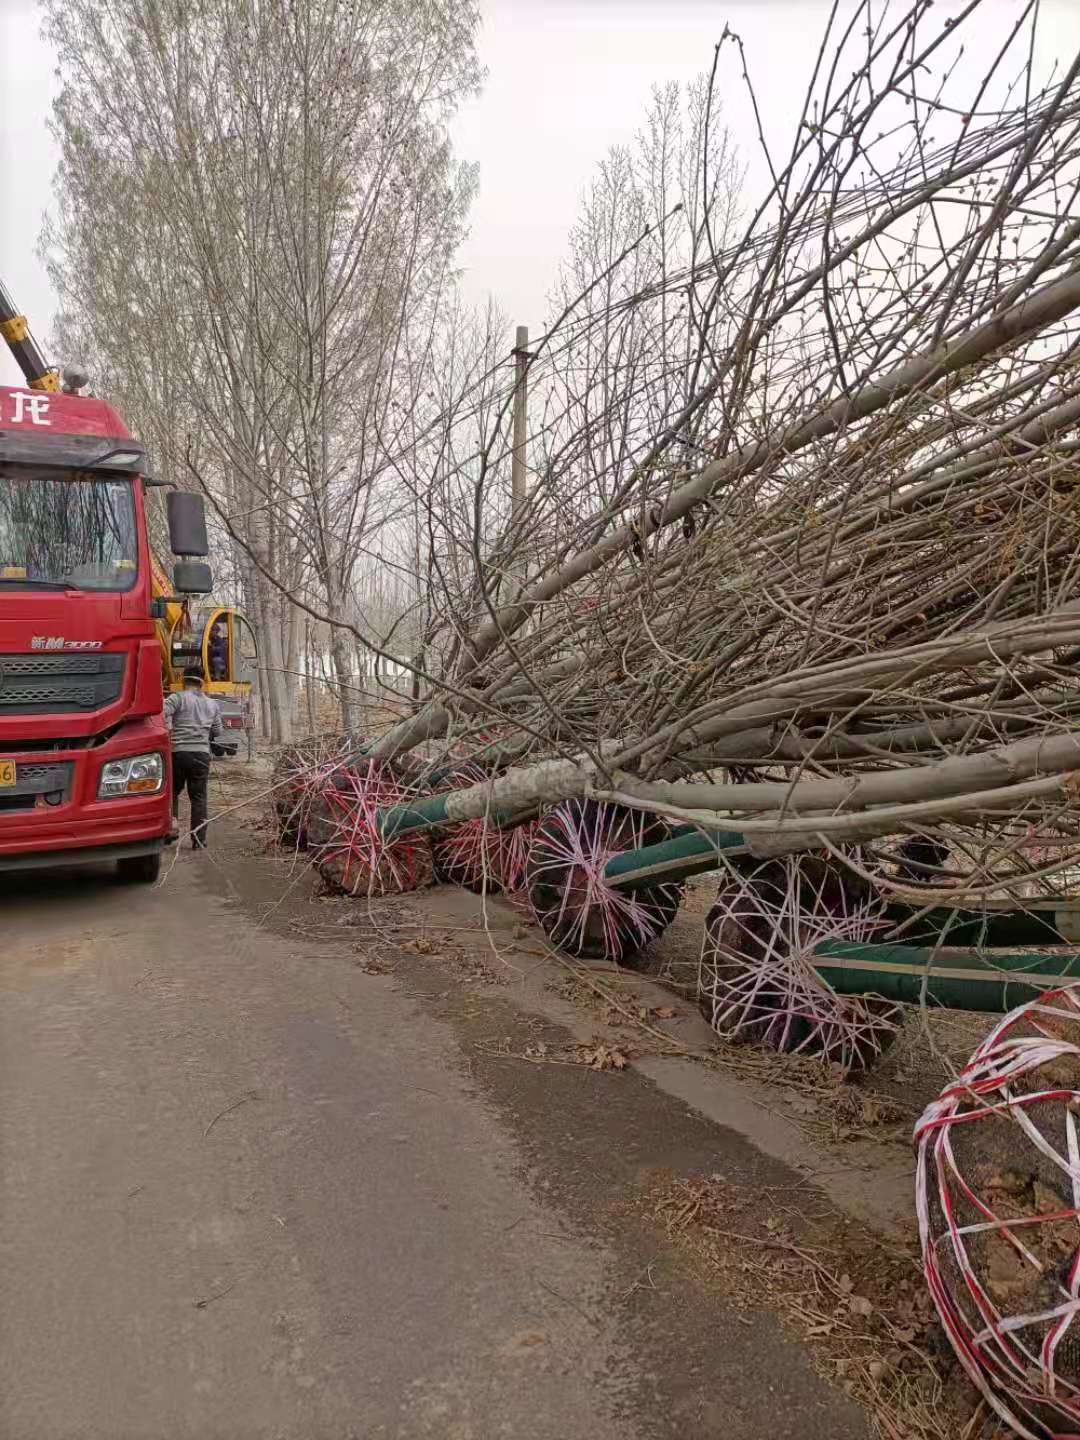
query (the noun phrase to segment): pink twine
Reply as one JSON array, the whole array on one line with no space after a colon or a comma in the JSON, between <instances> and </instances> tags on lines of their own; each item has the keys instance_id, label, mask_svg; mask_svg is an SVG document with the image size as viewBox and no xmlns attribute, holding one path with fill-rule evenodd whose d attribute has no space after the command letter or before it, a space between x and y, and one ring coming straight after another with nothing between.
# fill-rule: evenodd
<instances>
[{"instance_id":1,"label":"pink twine","mask_svg":"<svg viewBox=\"0 0 1080 1440\"><path fill-rule=\"evenodd\" d=\"M535 821L505 829L491 824L486 817L477 817L445 828L432 845L437 872L449 881L478 892L504 892L514 896L524 885L526 864ZM473 763L464 763L454 771L447 788L464 788L491 780L491 775Z\"/></svg>"},{"instance_id":2,"label":"pink twine","mask_svg":"<svg viewBox=\"0 0 1080 1440\"><path fill-rule=\"evenodd\" d=\"M500 838L493 860L504 891L510 896L518 896L524 891L526 884L528 857L537 830L538 822L534 820L498 832Z\"/></svg>"},{"instance_id":3,"label":"pink twine","mask_svg":"<svg viewBox=\"0 0 1080 1440\"><path fill-rule=\"evenodd\" d=\"M615 805L592 801L568 801L548 812L536 828L528 860L531 905L536 919L557 944L573 953L599 953L616 962L628 953L644 948L663 931L677 908L679 889L676 885L657 886L646 892L628 892L611 885L603 876L607 862L615 855L656 841L657 820Z\"/></svg>"},{"instance_id":4,"label":"pink twine","mask_svg":"<svg viewBox=\"0 0 1080 1440\"><path fill-rule=\"evenodd\" d=\"M867 1066L895 1035L897 1026L891 1008L876 1008L859 997L837 996L812 963L816 946L827 939L865 943L881 925L881 902L870 895L851 899L839 874L816 859L795 856L767 863L751 873L731 872L721 883L718 898L708 918L699 961L698 989L712 1027L736 1040L753 1041L785 1053L819 1053L846 1072Z\"/></svg>"},{"instance_id":5,"label":"pink twine","mask_svg":"<svg viewBox=\"0 0 1080 1440\"><path fill-rule=\"evenodd\" d=\"M280 836L283 841L293 840L302 848L306 847L308 821L312 804L324 791L336 774L340 773L350 748L343 746L339 755L332 755L315 763L298 763L287 772L277 788L275 803L278 817Z\"/></svg>"},{"instance_id":6,"label":"pink twine","mask_svg":"<svg viewBox=\"0 0 1080 1440\"><path fill-rule=\"evenodd\" d=\"M417 793L385 767L374 761L362 761L349 768L338 771L322 790L333 827L332 838L321 847L320 862L324 868L340 862L342 867L341 887L349 893L383 893L413 889L428 876L425 862L429 853L426 836L407 836L389 842L378 832L377 811L406 801Z\"/></svg>"}]
</instances>

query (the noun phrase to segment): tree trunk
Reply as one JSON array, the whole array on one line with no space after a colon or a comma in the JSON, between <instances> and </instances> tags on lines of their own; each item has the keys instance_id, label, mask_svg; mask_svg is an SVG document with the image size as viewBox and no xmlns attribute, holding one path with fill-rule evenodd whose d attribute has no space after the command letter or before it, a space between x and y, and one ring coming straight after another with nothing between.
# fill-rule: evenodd
<instances>
[{"instance_id":1,"label":"tree trunk","mask_svg":"<svg viewBox=\"0 0 1080 1440\"><path fill-rule=\"evenodd\" d=\"M269 734L273 744L287 743L292 737L291 711L283 648L282 619L277 592L273 590L260 569L256 579L258 606L261 623L259 640L262 650L269 714ZM253 527L253 551L260 565L270 569L270 556L266 533L266 517L259 514Z\"/></svg>"},{"instance_id":2,"label":"tree trunk","mask_svg":"<svg viewBox=\"0 0 1080 1440\"><path fill-rule=\"evenodd\" d=\"M271 646L271 652L268 659L272 737L276 743L286 743L292 739L292 719L291 688L286 670L280 609L270 601L275 612L267 628Z\"/></svg>"},{"instance_id":3,"label":"tree trunk","mask_svg":"<svg viewBox=\"0 0 1080 1440\"><path fill-rule=\"evenodd\" d=\"M284 626L285 674L284 678L286 687L290 696L290 721L294 728L298 719L292 699L296 695L297 687L296 682L300 668L301 632L300 612L291 601L281 596L280 603L286 612Z\"/></svg>"},{"instance_id":4,"label":"tree trunk","mask_svg":"<svg viewBox=\"0 0 1080 1440\"><path fill-rule=\"evenodd\" d=\"M331 632L331 653L341 706L343 730L352 734L358 730L360 715L349 632L335 626ZM331 606L332 613L338 613L338 606Z\"/></svg>"},{"instance_id":5,"label":"tree trunk","mask_svg":"<svg viewBox=\"0 0 1080 1440\"><path fill-rule=\"evenodd\" d=\"M272 732L269 693L269 676L266 666L266 657L268 653L268 641L258 577L250 561L245 567L243 578L244 606L247 617L255 633L259 653L257 697L260 731L263 737L269 738Z\"/></svg>"},{"instance_id":6,"label":"tree trunk","mask_svg":"<svg viewBox=\"0 0 1080 1440\"><path fill-rule=\"evenodd\" d=\"M358 696L358 703L361 704L373 698L370 687L368 683L371 670L369 652L357 638L354 645Z\"/></svg>"},{"instance_id":7,"label":"tree trunk","mask_svg":"<svg viewBox=\"0 0 1080 1440\"><path fill-rule=\"evenodd\" d=\"M308 730L311 735L316 734L318 729L315 690L316 683L315 670L316 656L310 619L305 626L305 669Z\"/></svg>"}]
</instances>

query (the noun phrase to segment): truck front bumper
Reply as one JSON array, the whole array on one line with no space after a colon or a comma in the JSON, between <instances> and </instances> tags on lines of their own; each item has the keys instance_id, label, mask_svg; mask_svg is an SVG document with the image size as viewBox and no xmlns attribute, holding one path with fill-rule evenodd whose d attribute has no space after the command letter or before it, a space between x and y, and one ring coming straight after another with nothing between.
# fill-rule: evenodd
<instances>
[{"instance_id":1,"label":"truck front bumper","mask_svg":"<svg viewBox=\"0 0 1080 1440\"><path fill-rule=\"evenodd\" d=\"M29 851L18 854L6 854L0 851L0 873L92 864L106 863L160 852L165 842L158 838L124 844L82 847L68 850L49 850Z\"/></svg>"},{"instance_id":2,"label":"truck front bumper","mask_svg":"<svg viewBox=\"0 0 1080 1440\"><path fill-rule=\"evenodd\" d=\"M167 734L162 724L149 720L124 727L104 743L89 748L46 752L36 751L20 752L15 745L0 754L0 760L14 760L17 766L31 767L43 763L70 766L68 787L59 803L46 803L42 795L32 808L0 809L0 868L35 868L39 865L73 863L123 858L160 847L170 834L172 818L171 769ZM97 799L102 768L111 761L156 751L165 756L165 781L161 790L153 794Z\"/></svg>"}]
</instances>

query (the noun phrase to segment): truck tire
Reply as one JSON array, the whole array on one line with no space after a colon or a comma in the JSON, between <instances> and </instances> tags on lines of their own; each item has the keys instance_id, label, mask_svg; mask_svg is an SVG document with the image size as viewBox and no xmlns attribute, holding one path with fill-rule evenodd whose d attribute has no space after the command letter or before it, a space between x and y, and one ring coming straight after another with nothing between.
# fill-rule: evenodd
<instances>
[{"instance_id":1,"label":"truck tire","mask_svg":"<svg viewBox=\"0 0 1080 1440\"><path fill-rule=\"evenodd\" d=\"M151 884L158 880L161 867L161 852L157 851L148 854L124 858L117 861L117 873L119 880L126 883Z\"/></svg>"}]
</instances>

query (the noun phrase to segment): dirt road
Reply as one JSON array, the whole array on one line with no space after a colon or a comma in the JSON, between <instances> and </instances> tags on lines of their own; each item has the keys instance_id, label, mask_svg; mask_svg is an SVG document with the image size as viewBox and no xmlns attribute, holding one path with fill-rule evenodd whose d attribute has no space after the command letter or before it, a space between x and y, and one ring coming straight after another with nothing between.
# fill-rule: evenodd
<instances>
[{"instance_id":1,"label":"dirt road","mask_svg":"<svg viewBox=\"0 0 1080 1440\"><path fill-rule=\"evenodd\" d=\"M499 1041L529 1032L530 1020L498 986L478 995L432 964L382 976L360 946L318 934L310 903L275 905L289 885L280 862L256 858L230 865L184 853L162 888L125 888L94 872L0 882L3 934L0 991L0 1440L334 1440L437 1436L449 1440L611 1440L865 1437L866 1418L826 1384L768 1314L732 1314L685 1270L633 1198L651 1171L717 1170L782 1186L791 1175L639 1077L498 1061Z\"/></svg>"}]
</instances>

